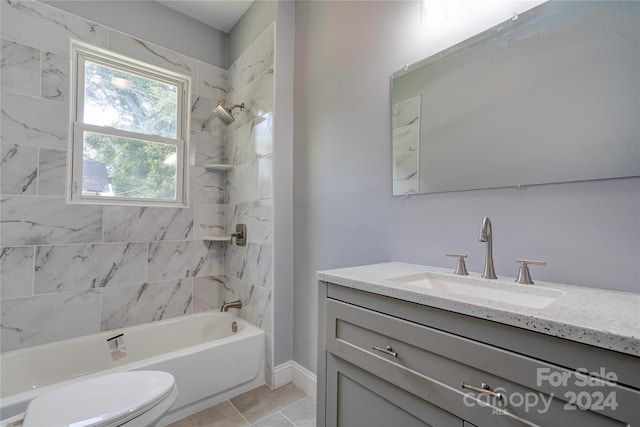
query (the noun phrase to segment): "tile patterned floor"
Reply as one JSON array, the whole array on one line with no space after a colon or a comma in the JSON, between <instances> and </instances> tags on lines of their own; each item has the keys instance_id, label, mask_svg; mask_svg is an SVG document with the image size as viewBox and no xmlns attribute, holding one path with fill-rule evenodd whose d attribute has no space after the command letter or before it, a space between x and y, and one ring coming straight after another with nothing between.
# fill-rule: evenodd
<instances>
[{"instance_id":1,"label":"tile patterned floor","mask_svg":"<svg viewBox=\"0 0 640 427\"><path fill-rule=\"evenodd\" d=\"M168 427L244 427L248 426L265 427L315 427L316 401L291 383L272 391L265 385L192 415L169 425Z\"/></svg>"}]
</instances>

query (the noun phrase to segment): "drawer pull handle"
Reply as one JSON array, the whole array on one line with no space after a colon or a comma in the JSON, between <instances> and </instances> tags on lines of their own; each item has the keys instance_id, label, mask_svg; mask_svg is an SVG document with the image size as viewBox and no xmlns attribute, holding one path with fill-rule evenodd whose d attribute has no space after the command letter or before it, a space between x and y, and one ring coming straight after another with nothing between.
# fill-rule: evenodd
<instances>
[{"instance_id":1,"label":"drawer pull handle","mask_svg":"<svg viewBox=\"0 0 640 427\"><path fill-rule=\"evenodd\" d=\"M372 345L372 349L393 357L397 359L398 353L394 351L393 350L391 346L386 346L386 348L382 348L382 347L376 345Z\"/></svg>"},{"instance_id":2,"label":"drawer pull handle","mask_svg":"<svg viewBox=\"0 0 640 427\"><path fill-rule=\"evenodd\" d=\"M466 384L463 382L461 385L462 389L466 389L471 390L477 393L480 393L487 394L499 400L502 400L503 396L503 394L494 392L488 384L484 383L482 383L480 388L476 387Z\"/></svg>"}]
</instances>

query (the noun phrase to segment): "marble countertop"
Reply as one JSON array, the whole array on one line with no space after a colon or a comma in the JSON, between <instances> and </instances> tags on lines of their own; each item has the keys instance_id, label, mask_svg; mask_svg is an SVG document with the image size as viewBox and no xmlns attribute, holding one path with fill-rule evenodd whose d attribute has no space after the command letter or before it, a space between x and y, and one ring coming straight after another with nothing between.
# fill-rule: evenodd
<instances>
[{"instance_id":1,"label":"marble countertop","mask_svg":"<svg viewBox=\"0 0 640 427\"><path fill-rule=\"evenodd\" d=\"M636 294L539 281L532 285L521 285L514 283L514 278L500 277L496 280L482 279L478 273L471 273L467 276L453 276L451 270L439 268L392 262L379 264L323 271L317 273L318 280L334 283L343 286L497 322L640 357L640 295ZM472 284L485 282L504 289L518 286L518 291L535 297L547 293L558 295L557 299L542 308L535 308L502 302L478 296L473 296L437 290L397 279L401 277L431 272L454 279L467 278Z\"/></svg>"}]
</instances>

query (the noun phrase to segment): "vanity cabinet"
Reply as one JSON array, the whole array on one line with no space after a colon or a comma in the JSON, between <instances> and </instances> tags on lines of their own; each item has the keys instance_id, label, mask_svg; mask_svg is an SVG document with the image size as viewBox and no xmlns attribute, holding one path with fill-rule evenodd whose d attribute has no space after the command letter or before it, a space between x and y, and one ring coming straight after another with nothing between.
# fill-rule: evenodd
<instances>
[{"instance_id":1,"label":"vanity cabinet","mask_svg":"<svg viewBox=\"0 0 640 427\"><path fill-rule=\"evenodd\" d=\"M334 398L327 400L327 407L328 419L333 420L326 425L355 426L369 427L376 426L393 426L414 427L423 426L446 427L461 427L463 420L414 395L368 371L333 355L329 354L327 360L327 393Z\"/></svg>"},{"instance_id":2,"label":"vanity cabinet","mask_svg":"<svg viewBox=\"0 0 640 427\"><path fill-rule=\"evenodd\" d=\"M463 427L533 426L640 426L640 367L636 357L482 319L320 281L319 316L318 402L318 425L350 427L361 426L457 426Z\"/></svg>"}]
</instances>

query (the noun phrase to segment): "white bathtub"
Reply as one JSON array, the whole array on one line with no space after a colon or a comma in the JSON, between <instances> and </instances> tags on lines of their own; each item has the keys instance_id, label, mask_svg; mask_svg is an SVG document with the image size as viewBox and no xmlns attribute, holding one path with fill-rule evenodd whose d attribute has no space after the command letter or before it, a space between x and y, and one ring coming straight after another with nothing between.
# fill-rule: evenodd
<instances>
[{"instance_id":1,"label":"white bathtub","mask_svg":"<svg viewBox=\"0 0 640 427\"><path fill-rule=\"evenodd\" d=\"M160 423L164 425L227 399L235 395L264 383L264 331L229 313L209 312L114 330L8 352L1 353L0 370L0 416L4 419L24 411L29 401L40 394L60 385L109 373L134 370L159 370L169 372L175 377L179 393L176 402ZM235 321L238 331L232 332L232 325Z\"/></svg>"}]
</instances>

